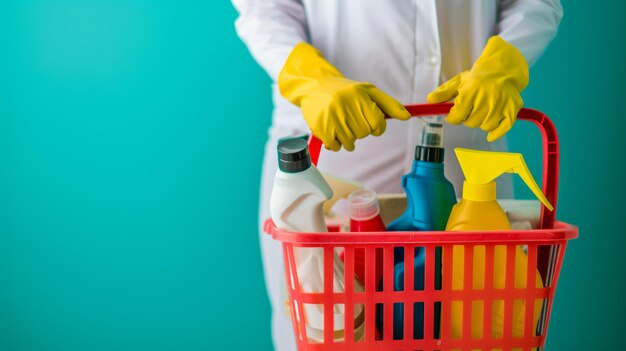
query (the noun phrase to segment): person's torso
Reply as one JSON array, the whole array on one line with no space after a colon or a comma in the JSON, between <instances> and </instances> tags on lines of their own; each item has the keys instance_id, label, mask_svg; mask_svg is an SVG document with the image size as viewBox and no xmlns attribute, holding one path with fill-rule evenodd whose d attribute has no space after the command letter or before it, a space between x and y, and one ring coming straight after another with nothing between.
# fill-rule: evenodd
<instances>
[{"instance_id":1,"label":"person's torso","mask_svg":"<svg viewBox=\"0 0 626 351\"><path fill-rule=\"evenodd\" d=\"M370 82L403 103L424 102L427 94L436 88L440 83L449 79L459 72L469 69L480 54L488 38L496 33L498 5L496 0L473 1L461 0L438 1L434 0L399 0L389 1L367 0L338 1L334 0L303 0L307 21L308 32L311 44L320 50L326 59L339 69L344 76L353 80ZM280 96L278 89L274 89L277 112L274 124L297 126L288 116L299 114L299 110ZM306 127L299 118L299 126Z\"/></svg>"},{"instance_id":2,"label":"person's torso","mask_svg":"<svg viewBox=\"0 0 626 351\"><path fill-rule=\"evenodd\" d=\"M427 94L434 90L440 83L469 68L480 54L488 38L496 33L498 5L496 0L475 1L457 0L436 1L432 0L363 1L303 0L310 42L347 78L372 83L404 104L425 102ZM383 191L399 190L397 185L385 186L387 179L393 179L410 169L415 145L420 142L422 123L414 119L408 122L390 121L386 133L377 138L369 137L357 141L355 152L326 153L322 155L321 168L331 173L364 180L373 188ZM453 159L453 147L460 146L488 150L501 150L506 148L506 142L486 143L484 132L478 129L446 126L444 135L447 157L446 173L456 186L462 182L461 170ZM274 86L274 110L272 139L286 136L278 134L299 134L308 132L308 128L300 114L300 109L281 97L278 88Z\"/></svg>"}]
</instances>

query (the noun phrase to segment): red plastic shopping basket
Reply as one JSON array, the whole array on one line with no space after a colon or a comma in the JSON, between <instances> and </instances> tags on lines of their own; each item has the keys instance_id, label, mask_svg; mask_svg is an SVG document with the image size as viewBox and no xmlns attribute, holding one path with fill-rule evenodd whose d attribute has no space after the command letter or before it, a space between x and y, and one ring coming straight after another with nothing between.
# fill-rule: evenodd
<instances>
[{"instance_id":1,"label":"red plastic shopping basket","mask_svg":"<svg viewBox=\"0 0 626 351\"><path fill-rule=\"evenodd\" d=\"M530 230L454 232L378 232L362 233L340 232L316 233L297 233L277 229L270 220L266 221L264 230L282 243L292 320L299 350L393 351L434 350L535 350L544 345L555 290L568 240L578 237L577 227L561 222L555 222L555 214L541 205L540 229ZM543 137L543 191L556 210L559 153L557 135L553 123L542 112L524 108L518 113L518 119L534 122L540 129ZM324 291L317 293L302 292L299 287L294 251L295 247L316 247L324 250ZM413 260L405 259L404 290L394 292L394 251L398 248L412 254L417 247L425 250L424 290L414 290L414 273ZM345 278L345 292L333 292L333 258L335 249L344 249L345 277L354 277L355 252L365 253L365 282L363 291L355 291L353 279ZM305 304L316 304L324 308L324 342L313 341L306 336ZM452 103L408 105L407 110L415 117L448 114ZM526 286L514 286L516 246L527 247ZM452 285L453 248L463 247L463 283L461 288ZM494 252L506 253L505 286L494 287ZM345 309L344 332L340 339L333 339L333 309L338 305ZM473 257L477 248L484 257L484 281L481 287L474 286L472 276L476 270ZM499 333L493 333L491 316L494 305L504 306L504 323ZM404 318L402 338L393 333L394 306L402 306ZM415 304L421 304L424 324L419 339L415 339L413 317ZM512 333L513 314L514 306L523 308L523 335ZM435 285L435 251L442 248L442 288ZM364 335L355 337L354 308L364 311ZM317 164L322 143L313 136L309 143L312 162ZM478 336L472 324L472 313L479 311L483 317L482 332ZM382 253L383 258L382 287L376 283L376 256ZM463 315L453 317L462 320L461 330L453 331L451 325L453 310ZM440 329L434 325L435 311L441 306ZM537 286L535 279L536 269L541 273L543 286ZM533 321L535 308L541 304L541 313L537 322ZM377 317L382 321L382 327L376 323Z\"/></svg>"}]
</instances>

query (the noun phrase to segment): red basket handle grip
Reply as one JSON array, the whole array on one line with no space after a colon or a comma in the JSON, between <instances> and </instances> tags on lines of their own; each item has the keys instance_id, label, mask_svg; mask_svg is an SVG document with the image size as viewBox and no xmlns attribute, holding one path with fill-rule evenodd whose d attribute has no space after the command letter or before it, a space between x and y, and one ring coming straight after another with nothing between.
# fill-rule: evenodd
<instances>
[{"instance_id":1,"label":"red basket handle grip","mask_svg":"<svg viewBox=\"0 0 626 351\"><path fill-rule=\"evenodd\" d=\"M533 109L523 108L519 111L517 119L533 122L540 130L542 136L543 150L543 174L542 179L543 183L542 188L545 195L548 200L554 207L554 211L549 211L546 207L542 205L539 228L544 229L553 228L555 220L555 213L557 205L557 193L559 156L558 137L553 122L543 113ZM421 117L448 114L454 103L440 103L438 104L413 104L404 106L413 117ZM322 145L322 141L313 135L309 140L309 149L312 163L317 165Z\"/></svg>"}]
</instances>

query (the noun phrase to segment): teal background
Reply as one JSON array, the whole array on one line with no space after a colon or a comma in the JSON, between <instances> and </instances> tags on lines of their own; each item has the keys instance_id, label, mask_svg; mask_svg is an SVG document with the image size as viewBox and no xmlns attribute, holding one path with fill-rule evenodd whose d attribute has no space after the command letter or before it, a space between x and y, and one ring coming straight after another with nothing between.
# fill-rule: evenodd
<instances>
[{"instance_id":1,"label":"teal background","mask_svg":"<svg viewBox=\"0 0 626 351\"><path fill-rule=\"evenodd\" d=\"M257 235L258 180L271 107L268 77L251 58L234 31L235 9L227 1L0 1L0 350L270 350L269 306L266 300ZM589 6L567 4L559 35L532 71L532 82L524 95L527 106L541 109L554 119L560 134L562 156L558 218L579 225L581 238L569 244L547 340L548 349L624 349L626 342L622 335L626 307L624 295L625 226L620 221L624 188L624 85L626 56L624 46L626 2L606 1ZM534 173L540 175L539 138L533 128L519 123L511 134L512 149L524 151Z\"/></svg>"}]
</instances>

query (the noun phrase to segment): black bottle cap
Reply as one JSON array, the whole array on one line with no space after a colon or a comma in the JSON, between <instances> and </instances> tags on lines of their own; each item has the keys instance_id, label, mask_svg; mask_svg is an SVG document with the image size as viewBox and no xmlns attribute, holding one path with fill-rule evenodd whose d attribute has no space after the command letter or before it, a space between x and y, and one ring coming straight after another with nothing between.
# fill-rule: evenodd
<instances>
[{"instance_id":1,"label":"black bottle cap","mask_svg":"<svg viewBox=\"0 0 626 351\"><path fill-rule=\"evenodd\" d=\"M278 157L278 165L280 170L289 173L294 173L301 172L309 168L311 164L307 141L301 138L296 137L296 138L285 139L280 141L277 147Z\"/></svg>"},{"instance_id":2,"label":"black bottle cap","mask_svg":"<svg viewBox=\"0 0 626 351\"><path fill-rule=\"evenodd\" d=\"M437 163L443 163L444 157L444 148L436 147L429 147L425 146L417 145L415 151L415 160L422 161Z\"/></svg>"}]
</instances>

